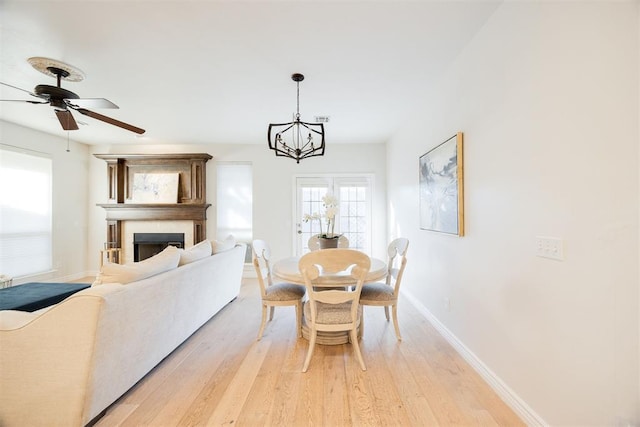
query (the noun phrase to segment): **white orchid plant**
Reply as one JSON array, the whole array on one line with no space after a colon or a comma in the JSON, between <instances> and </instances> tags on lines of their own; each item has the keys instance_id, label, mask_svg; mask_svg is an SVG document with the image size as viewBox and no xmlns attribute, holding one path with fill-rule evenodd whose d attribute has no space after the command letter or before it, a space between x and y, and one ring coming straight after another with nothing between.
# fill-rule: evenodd
<instances>
[{"instance_id":1,"label":"white orchid plant","mask_svg":"<svg viewBox=\"0 0 640 427\"><path fill-rule=\"evenodd\" d=\"M320 232L319 237L326 238L336 238L340 236L335 233L335 226L336 216L338 212L338 201L335 196L328 194L322 198L324 211L322 214L317 212L310 214L305 214L303 217L304 222L310 222L308 221L318 220L320 225ZM326 225L326 233L324 232L322 224L322 219L325 219Z\"/></svg>"}]
</instances>

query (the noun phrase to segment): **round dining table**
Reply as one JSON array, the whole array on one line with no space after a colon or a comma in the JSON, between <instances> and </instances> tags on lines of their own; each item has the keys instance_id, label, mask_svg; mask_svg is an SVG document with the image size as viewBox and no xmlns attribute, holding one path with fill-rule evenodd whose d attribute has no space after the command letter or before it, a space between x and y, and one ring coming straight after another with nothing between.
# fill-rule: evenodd
<instances>
[{"instance_id":1,"label":"round dining table","mask_svg":"<svg viewBox=\"0 0 640 427\"><path fill-rule=\"evenodd\" d=\"M305 283L301 273L298 268L298 264L300 257L290 257L275 262L272 267L272 275L283 281L305 285ZM325 287L332 288L346 286L354 284L354 279L345 272L337 274L325 275L322 274L314 283L316 287ZM349 333L346 331L330 332L324 331L318 331L316 343L326 345L337 345L344 344L349 342ZM378 281L386 277L387 271L387 266L385 262L376 258L370 258L371 262L370 269L364 282L371 282ZM303 314L302 321L302 334L304 338L309 339L309 329ZM358 328L358 337L361 336L360 328Z\"/></svg>"},{"instance_id":2,"label":"round dining table","mask_svg":"<svg viewBox=\"0 0 640 427\"><path fill-rule=\"evenodd\" d=\"M305 283L301 273L298 268L298 264L300 257L290 257L277 261L272 267L272 275L284 281L305 285ZM339 274L321 275L316 282L316 286L329 287L336 287L350 285L354 283L352 278L344 272ZM374 282L383 279L387 273L387 266L385 262L376 258L370 258L371 264L369 271L364 282Z\"/></svg>"}]
</instances>

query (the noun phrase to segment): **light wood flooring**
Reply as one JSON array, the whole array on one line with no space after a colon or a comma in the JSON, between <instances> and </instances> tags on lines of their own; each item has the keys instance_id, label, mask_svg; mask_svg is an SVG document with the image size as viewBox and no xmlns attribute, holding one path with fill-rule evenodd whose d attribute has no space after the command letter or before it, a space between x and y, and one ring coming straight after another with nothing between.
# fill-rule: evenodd
<instances>
[{"instance_id":1,"label":"light wood flooring","mask_svg":"<svg viewBox=\"0 0 640 427\"><path fill-rule=\"evenodd\" d=\"M300 372L309 343L304 338L296 339L294 307L276 308L274 320L268 323L262 341L256 341L261 312L258 285L254 279L244 280L240 296L215 316L127 393L111 406L95 426L100 427L123 426L198 426L202 425L273 426L446 426L456 425L517 426L524 424L411 304L401 298L399 305L399 320L403 338L401 344L396 341L392 323L387 323L382 307L365 307L365 330L361 345L367 371L361 371L349 344L334 346L317 346L307 373Z\"/></svg>"}]
</instances>

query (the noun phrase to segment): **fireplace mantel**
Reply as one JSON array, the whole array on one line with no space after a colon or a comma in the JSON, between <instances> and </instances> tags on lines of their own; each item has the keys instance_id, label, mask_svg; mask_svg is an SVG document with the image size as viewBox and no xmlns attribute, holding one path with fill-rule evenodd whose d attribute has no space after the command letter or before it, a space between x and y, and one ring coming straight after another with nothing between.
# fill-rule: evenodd
<instances>
[{"instance_id":1,"label":"fireplace mantel","mask_svg":"<svg viewBox=\"0 0 640 427\"><path fill-rule=\"evenodd\" d=\"M199 221L206 220L206 209L212 204L128 204L97 204L105 209L107 221L114 220L189 220Z\"/></svg>"},{"instance_id":2,"label":"fireplace mantel","mask_svg":"<svg viewBox=\"0 0 640 427\"><path fill-rule=\"evenodd\" d=\"M107 225L107 242L116 247L122 247L122 221L171 221L188 220L193 221L193 234L194 244L206 239L206 211L211 204L206 203L206 162L213 157L206 153L177 153L175 154L95 154L94 156L104 160L107 164L108 190L107 203L96 205L105 209ZM178 196L178 204L147 204L131 203L132 188L135 173L179 173Z\"/></svg>"}]
</instances>

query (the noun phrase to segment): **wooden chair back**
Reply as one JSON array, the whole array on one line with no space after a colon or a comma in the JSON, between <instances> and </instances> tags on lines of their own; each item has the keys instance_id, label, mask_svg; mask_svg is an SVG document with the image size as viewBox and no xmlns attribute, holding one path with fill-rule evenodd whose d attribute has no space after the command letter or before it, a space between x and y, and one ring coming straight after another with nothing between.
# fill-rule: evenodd
<instances>
[{"instance_id":1,"label":"wooden chair back","mask_svg":"<svg viewBox=\"0 0 640 427\"><path fill-rule=\"evenodd\" d=\"M406 254L408 249L409 241L407 238L397 238L390 243L388 247L388 270L386 279L386 283L394 287L394 294L397 299L402 277L407 261Z\"/></svg>"},{"instance_id":2,"label":"wooden chair back","mask_svg":"<svg viewBox=\"0 0 640 427\"><path fill-rule=\"evenodd\" d=\"M270 261L271 255L270 248L267 241L257 239L252 241L252 257L254 268L256 272L261 291L262 298L266 295L266 288L273 284L272 279Z\"/></svg>"},{"instance_id":3,"label":"wooden chair back","mask_svg":"<svg viewBox=\"0 0 640 427\"><path fill-rule=\"evenodd\" d=\"M311 317L310 322L320 330L331 331L352 329L356 326L360 292L370 268L370 258L362 252L354 250L338 248L311 252L303 256L299 262L299 269L304 279L310 306ZM341 324L320 324L316 322L318 303L337 305L350 302L350 322ZM324 290L320 287L316 288L314 284L321 275L334 275L336 274L345 274L353 278L353 285L343 289L334 289Z\"/></svg>"}]
</instances>

